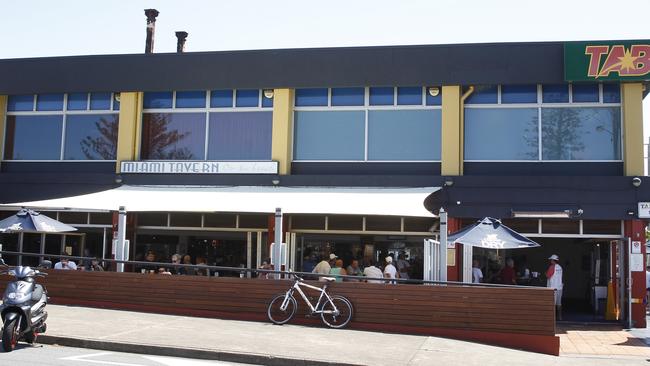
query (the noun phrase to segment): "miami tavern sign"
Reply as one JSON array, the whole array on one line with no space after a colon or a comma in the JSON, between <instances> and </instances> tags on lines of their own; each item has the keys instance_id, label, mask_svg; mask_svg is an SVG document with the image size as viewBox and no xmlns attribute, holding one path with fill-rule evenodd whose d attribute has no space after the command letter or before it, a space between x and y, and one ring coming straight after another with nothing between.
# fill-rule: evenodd
<instances>
[{"instance_id":1,"label":"miami tavern sign","mask_svg":"<svg viewBox=\"0 0 650 366\"><path fill-rule=\"evenodd\" d=\"M650 80L650 41L643 40L639 41L571 42L564 44L564 57L565 81L617 81Z\"/></svg>"},{"instance_id":2,"label":"miami tavern sign","mask_svg":"<svg viewBox=\"0 0 650 366\"><path fill-rule=\"evenodd\" d=\"M275 161L123 161L121 164L121 173L150 174L278 174L278 163Z\"/></svg>"}]
</instances>

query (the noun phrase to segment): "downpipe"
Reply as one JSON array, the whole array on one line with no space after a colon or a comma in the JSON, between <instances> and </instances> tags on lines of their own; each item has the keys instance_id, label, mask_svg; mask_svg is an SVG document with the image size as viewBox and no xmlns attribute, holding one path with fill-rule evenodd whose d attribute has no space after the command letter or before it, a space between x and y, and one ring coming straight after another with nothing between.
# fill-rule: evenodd
<instances>
[{"instance_id":1,"label":"downpipe","mask_svg":"<svg viewBox=\"0 0 650 366\"><path fill-rule=\"evenodd\" d=\"M460 102L460 121L461 125L459 131L459 148L461 156L459 164L460 164L459 169L460 175L464 174L463 173L464 167L463 161L464 163L464 124L465 120L464 113L464 107L466 99L475 91L475 87L472 85L461 95Z\"/></svg>"}]
</instances>

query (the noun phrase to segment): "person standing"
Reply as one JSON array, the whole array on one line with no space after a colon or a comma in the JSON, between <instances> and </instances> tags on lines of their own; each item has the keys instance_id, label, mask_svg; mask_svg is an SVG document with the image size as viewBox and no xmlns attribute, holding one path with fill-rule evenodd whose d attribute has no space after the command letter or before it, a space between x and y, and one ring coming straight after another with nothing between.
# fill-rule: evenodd
<instances>
[{"instance_id":1,"label":"person standing","mask_svg":"<svg viewBox=\"0 0 650 366\"><path fill-rule=\"evenodd\" d=\"M483 282L483 274L480 268L478 260L473 260L472 275L472 283L479 283Z\"/></svg>"},{"instance_id":2,"label":"person standing","mask_svg":"<svg viewBox=\"0 0 650 366\"><path fill-rule=\"evenodd\" d=\"M499 276L502 284L512 285L516 285L516 275L514 267L514 261L511 257L506 260L506 266L504 266L500 272Z\"/></svg>"},{"instance_id":3,"label":"person standing","mask_svg":"<svg viewBox=\"0 0 650 366\"><path fill-rule=\"evenodd\" d=\"M399 254L398 259L396 262L396 265L399 272L399 277L403 279L409 279L409 277L410 263L406 260L406 256L404 252L403 252Z\"/></svg>"},{"instance_id":4,"label":"person standing","mask_svg":"<svg viewBox=\"0 0 650 366\"><path fill-rule=\"evenodd\" d=\"M563 286L563 279L562 281L563 272L562 268L559 264L559 258L555 253L549 257L550 264L548 268L546 273L547 281L547 287L555 289L555 302L557 317L558 320L562 320L562 310L561 301Z\"/></svg>"},{"instance_id":5,"label":"person standing","mask_svg":"<svg viewBox=\"0 0 650 366\"><path fill-rule=\"evenodd\" d=\"M393 260L393 259L390 255L385 258L386 265L384 269L384 277L387 278L392 279L396 279L397 277L397 272L398 274L396 267L392 264ZM397 284L396 283L395 281L389 281L389 283L393 284Z\"/></svg>"},{"instance_id":6,"label":"person standing","mask_svg":"<svg viewBox=\"0 0 650 366\"><path fill-rule=\"evenodd\" d=\"M382 270L375 266L375 262L371 259L367 259L365 267L363 271L363 275L366 277L371 278L378 278L376 279L367 279L366 281L369 283L384 283L381 279L383 276Z\"/></svg>"},{"instance_id":7,"label":"person standing","mask_svg":"<svg viewBox=\"0 0 650 366\"><path fill-rule=\"evenodd\" d=\"M316 266L312 271L312 273L325 275L329 275L330 274L331 266L328 260L328 258L323 258ZM334 253L333 253L329 255L329 260L334 260L338 258ZM322 282L326 281L323 276L320 276L318 280Z\"/></svg>"},{"instance_id":8,"label":"person standing","mask_svg":"<svg viewBox=\"0 0 650 366\"><path fill-rule=\"evenodd\" d=\"M650 301L650 266L646 266L648 267L645 267L645 303L646 309L649 305L648 304Z\"/></svg>"}]
</instances>

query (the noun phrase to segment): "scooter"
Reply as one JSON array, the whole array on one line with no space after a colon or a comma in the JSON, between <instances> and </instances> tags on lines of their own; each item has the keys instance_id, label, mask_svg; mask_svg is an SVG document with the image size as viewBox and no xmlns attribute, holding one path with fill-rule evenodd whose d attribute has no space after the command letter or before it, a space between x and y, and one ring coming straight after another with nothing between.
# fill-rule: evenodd
<instances>
[{"instance_id":1,"label":"scooter","mask_svg":"<svg viewBox=\"0 0 650 366\"><path fill-rule=\"evenodd\" d=\"M23 340L29 343L34 343L39 333L44 333L46 329L47 312L45 310L48 298L46 288L34 281L37 276L43 277L48 274L26 266L18 266L13 269L0 271L0 274L8 274L16 278L8 283L3 298L3 302L0 306L0 315L4 324L2 331L2 348L5 353L14 350L19 340Z\"/></svg>"}]
</instances>

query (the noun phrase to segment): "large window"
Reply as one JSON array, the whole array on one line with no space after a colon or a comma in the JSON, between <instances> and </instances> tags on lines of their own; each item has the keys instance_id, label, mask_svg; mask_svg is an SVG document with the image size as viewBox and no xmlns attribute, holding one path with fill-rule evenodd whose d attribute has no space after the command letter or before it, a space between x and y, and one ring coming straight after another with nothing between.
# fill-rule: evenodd
<instances>
[{"instance_id":1,"label":"large window","mask_svg":"<svg viewBox=\"0 0 650 366\"><path fill-rule=\"evenodd\" d=\"M61 94L13 95L8 97L4 156L4 160L115 160L117 147L119 104L112 93L59 93Z\"/></svg>"},{"instance_id":2,"label":"large window","mask_svg":"<svg viewBox=\"0 0 650 366\"><path fill-rule=\"evenodd\" d=\"M294 160L299 161L439 161L441 153L441 97L437 88L412 87L357 87L353 88L332 88L296 89L294 129Z\"/></svg>"},{"instance_id":3,"label":"large window","mask_svg":"<svg viewBox=\"0 0 650 366\"><path fill-rule=\"evenodd\" d=\"M257 89L243 90L184 91L166 92L148 92L144 94L144 105L141 153L141 159L165 160L271 160L272 120L272 94Z\"/></svg>"},{"instance_id":4,"label":"large window","mask_svg":"<svg viewBox=\"0 0 650 366\"><path fill-rule=\"evenodd\" d=\"M468 99L465 106L465 161L621 161L622 138L621 129L620 87L616 84L561 84L553 85L479 86Z\"/></svg>"}]
</instances>

